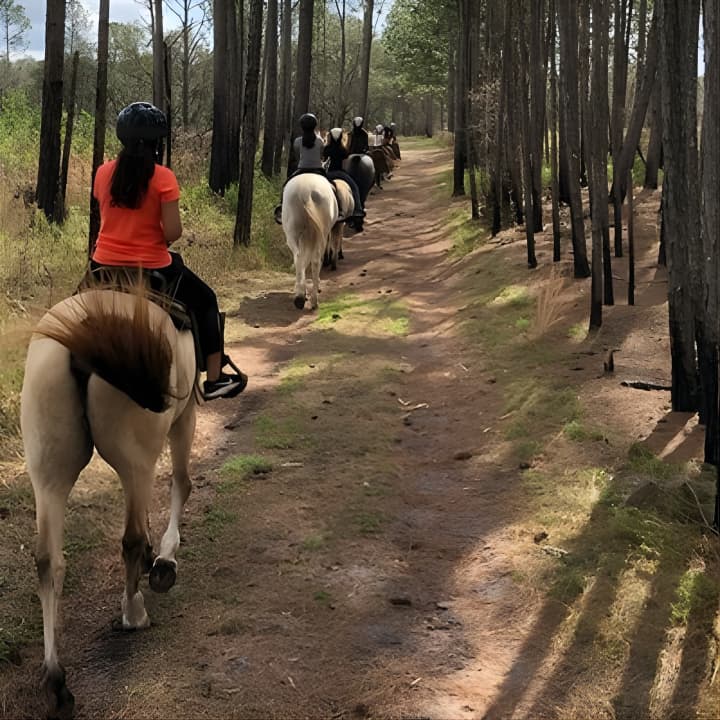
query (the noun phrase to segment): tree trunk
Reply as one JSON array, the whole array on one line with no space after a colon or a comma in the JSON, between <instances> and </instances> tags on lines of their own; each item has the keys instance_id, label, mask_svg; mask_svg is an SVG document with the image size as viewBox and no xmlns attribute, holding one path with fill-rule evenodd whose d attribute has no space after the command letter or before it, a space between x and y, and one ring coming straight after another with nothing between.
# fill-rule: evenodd
<instances>
[{"instance_id":1,"label":"tree trunk","mask_svg":"<svg viewBox=\"0 0 720 720\"><path fill-rule=\"evenodd\" d=\"M635 303L635 264L634 241L634 207L634 191L632 179L632 171L629 171L627 198L628 202L628 284L628 305L632 307Z\"/></svg>"},{"instance_id":2,"label":"tree trunk","mask_svg":"<svg viewBox=\"0 0 720 720\"><path fill-rule=\"evenodd\" d=\"M657 16L659 3L656 1L650 32L648 37L647 56L642 77L635 96L631 115L625 140L623 144L619 159L617 159L618 169L618 176L622 184L620 197L624 198L626 190L625 184L628 170L632 167L636 151L639 143L650 98L657 74L658 62L658 23Z\"/></svg>"},{"instance_id":3,"label":"tree trunk","mask_svg":"<svg viewBox=\"0 0 720 720\"><path fill-rule=\"evenodd\" d=\"M267 65L266 70L265 104L264 133L261 167L263 174L269 178L273 173L274 162L275 140L277 136L277 36L278 14L278 0L268 0L266 28Z\"/></svg>"},{"instance_id":4,"label":"tree trunk","mask_svg":"<svg viewBox=\"0 0 720 720\"><path fill-rule=\"evenodd\" d=\"M550 149L551 184L553 233L553 261L560 261L561 257L560 228L559 199L558 154L558 126L556 48L555 0L550 0L549 14L550 32L549 50L550 56L550 92L549 115Z\"/></svg>"},{"instance_id":5,"label":"tree trunk","mask_svg":"<svg viewBox=\"0 0 720 720\"><path fill-rule=\"evenodd\" d=\"M644 187L648 189L657 189L662 150L662 127L661 104L660 100L661 96L661 89L656 81L651 97L650 106L650 117L649 121L650 129L650 136L646 158L646 170L645 174Z\"/></svg>"},{"instance_id":6,"label":"tree trunk","mask_svg":"<svg viewBox=\"0 0 720 720\"><path fill-rule=\"evenodd\" d=\"M97 73L93 157L91 188L88 257L92 256L100 227L100 218L99 205L93 194L94 181L97 170L104 160L104 146L106 131L107 97L107 79L109 40L109 0L100 0L98 26Z\"/></svg>"},{"instance_id":7,"label":"tree trunk","mask_svg":"<svg viewBox=\"0 0 720 720\"><path fill-rule=\"evenodd\" d=\"M186 3L184 9L184 19L182 31L182 40L183 46L182 53L182 121L183 129L187 130L189 123L189 102L190 82L189 78L190 68L190 30L189 3Z\"/></svg>"},{"instance_id":8,"label":"tree trunk","mask_svg":"<svg viewBox=\"0 0 720 720\"><path fill-rule=\"evenodd\" d=\"M504 132L506 109L506 99L508 92L508 83L510 82L512 35L510 23L510 16L506 6L502 6L500 12L504 14L504 19L501 19L503 30L502 61L500 84L498 90L498 109L496 125L495 148L495 159L493 183L493 207L492 236L498 235L502 227L502 214L504 177L503 168L503 158Z\"/></svg>"},{"instance_id":9,"label":"tree trunk","mask_svg":"<svg viewBox=\"0 0 720 720\"><path fill-rule=\"evenodd\" d=\"M226 39L227 46L226 53L227 64L224 69L225 79L228 86L227 93L227 118L228 136L225 151L228 156L228 176L229 184L238 181L239 177L241 120L243 111L245 97L243 93L244 41L244 2L240 2L236 7L235 0L226 0L225 5ZM240 9L240 17L237 16Z\"/></svg>"},{"instance_id":10,"label":"tree trunk","mask_svg":"<svg viewBox=\"0 0 720 720\"><path fill-rule=\"evenodd\" d=\"M164 79L165 75L164 64L164 51L163 46L164 42L163 19L163 4L162 0L152 0L154 6L153 17L153 32L152 36L153 56L153 104L165 112L166 112Z\"/></svg>"},{"instance_id":11,"label":"tree trunk","mask_svg":"<svg viewBox=\"0 0 720 720\"><path fill-rule=\"evenodd\" d=\"M249 11L248 44L247 67L245 75L244 112L243 110L240 173L237 213L234 234L234 244L248 246L251 238L252 210L255 156L258 142L258 93L262 36L263 0L250 0Z\"/></svg>"},{"instance_id":12,"label":"tree trunk","mask_svg":"<svg viewBox=\"0 0 720 720\"><path fill-rule=\"evenodd\" d=\"M627 54L628 50L625 43L626 27L629 21L626 9L627 0L614 0L614 31L613 54L613 83L611 123L611 152L613 157L614 219L615 253L616 257L622 257L622 200L620 196L620 190L622 183L618 182L618 169L616 161L620 154L624 132L626 95L627 89Z\"/></svg>"},{"instance_id":13,"label":"tree trunk","mask_svg":"<svg viewBox=\"0 0 720 720\"><path fill-rule=\"evenodd\" d=\"M588 264L583 215L582 198L580 188L580 137L578 79L577 5L576 0L558 0L557 10L560 40L560 85L561 105L564 109L568 163L568 181L571 209L574 274L575 278L585 278L590 276L590 269Z\"/></svg>"},{"instance_id":14,"label":"tree trunk","mask_svg":"<svg viewBox=\"0 0 720 720\"><path fill-rule=\"evenodd\" d=\"M54 209L58 194L60 165L63 92L64 50L65 0L48 0L47 7L45 33L45 55L41 117L40 148L36 194L37 206L44 211L47 218L52 221L55 217Z\"/></svg>"},{"instance_id":15,"label":"tree trunk","mask_svg":"<svg viewBox=\"0 0 720 720\"><path fill-rule=\"evenodd\" d=\"M546 79L546 56L543 43L544 17L544 0L531 0L529 33L529 60L528 71L530 108L529 123L529 158L531 167L532 187L532 217L535 232L543 232L542 201L542 145L545 111Z\"/></svg>"},{"instance_id":16,"label":"tree trunk","mask_svg":"<svg viewBox=\"0 0 720 720\"><path fill-rule=\"evenodd\" d=\"M171 74L172 62L171 49L165 41L163 47L164 77L165 99L165 109L167 120L168 133L165 144L165 164L168 168L172 168L172 131L173 127L172 80Z\"/></svg>"},{"instance_id":17,"label":"tree trunk","mask_svg":"<svg viewBox=\"0 0 720 720\"><path fill-rule=\"evenodd\" d=\"M213 115L211 157L210 162L209 185L214 192L223 195L230 184L228 149L229 141L228 111L227 52L227 26L224 20L226 15L225 4L233 0L213 0L213 16L214 20L213 31L214 48L213 53Z\"/></svg>"},{"instance_id":18,"label":"tree trunk","mask_svg":"<svg viewBox=\"0 0 720 720\"><path fill-rule=\"evenodd\" d=\"M281 30L281 53L280 90L278 98L278 118L273 173L278 176L281 172L282 154L284 145L289 136L292 123L291 112L291 95L292 85L291 81L292 73L291 67L292 59L292 9L291 0L283 0Z\"/></svg>"},{"instance_id":19,"label":"tree trunk","mask_svg":"<svg viewBox=\"0 0 720 720\"><path fill-rule=\"evenodd\" d=\"M465 136L467 123L465 89L467 87L466 78L467 69L465 60L467 52L466 36L461 26L457 28L456 44L458 49L456 59L455 90L455 125L454 148L453 177L453 197L465 196L466 149L467 145ZM460 6L457 11L460 13Z\"/></svg>"},{"instance_id":20,"label":"tree trunk","mask_svg":"<svg viewBox=\"0 0 720 720\"><path fill-rule=\"evenodd\" d=\"M609 243L606 248L605 238L608 227L607 181L608 121L608 53L609 15L608 0L592 0L592 62L591 95L593 107L589 108L589 122L590 134L587 139L590 146L589 159L590 192L592 196L592 275L590 329L595 330L602 326L602 278L601 273L604 265L606 282L609 272Z\"/></svg>"},{"instance_id":21,"label":"tree trunk","mask_svg":"<svg viewBox=\"0 0 720 720\"><path fill-rule=\"evenodd\" d=\"M370 67L373 29L373 22L374 0L365 0L364 9L361 63L359 115L365 118L367 114Z\"/></svg>"},{"instance_id":22,"label":"tree trunk","mask_svg":"<svg viewBox=\"0 0 720 720\"><path fill-rule=\"evenodd\" d=\"M696 116L697 78L697 54L699 0L684 0L682 9L674 0L656 0L660 40L660 75L662 86L663 145L665 153L665 161L663 222L665 231L668 272L670 335L672 366L672 406L675 411L696 411L699 399L698 376L695 348L695 302L697 290L697 257L700 239L697 128Z\"/></svg>"},{"instance_id":23,"label":"tree trunk","mask_svg":"<svg viewBox=\"0 0 720 720\"><path fill-rule=\"evenodd\" d=\"M448 132L455 133L456 92L456 69L455 48L452 42L448 42L448 89L447 96L448 118Z\"/></svg>"},{"instance_id":24,"label":"tree trunk","mask_svg":"<svg viewBox=\"0 0 720 720\"><path fill-rule=\"evenodd\" d=\"M71 78L70 92L67 104L67 117L61 164L60 183L59 193L54 210L55 214L55 221L59 223L63 222L65 217L66 197L67 180L68 176L74 124L76 97L77 80L79 61L79 51L75 51L73 55L73 60Z\"/></svg>"},{"instance_id":25,"label":"tree trunk","mask_svg":"<svg viewBox=\"0 0 720 720\"><path fill-rule=\"evenodd\" d=\"M299 23L296 62L295 85L295 97L291 127L291 150L292 148L292 140L299 135L299 118L309 110L311 74L312 68L312 41L314 4L313 0L299 0ZM292 170L297 161L290 151L288 162L288 175Z\"/></svg>"},{"instance_id":26,"label":"tree trunk","mask_svg":"<svg viewBox=\"0 0 720 720\"><path fill-rule=\"evenodd\" d=\"M465 114L467 119L465 137L471 199L471 216L474 221L480 219L477 181L477 157L472 126L473 115L472 111L473 81L476 76L477 56L472 38L477 36L478 31L477 14L477 6L470 0L461 0L461 8L462 16L461 31L464 36L463 45L465 49L465 55L463 59L465 66L465 71L464 75L466 83L464 90L465 104ZM432 96L430 96L430 103L432 103Z\"/></svg>"},{"instance_id":27,"label":"tree trunk","mask_svg":"<svg viewBox=\"0 0 720 720\"><path fill-rule=\"evenodd\" d=\"M720 183L720 138L718 131L720 120L720 4L717 0L705 0L703 17L704 27L705 84L702 133L701 182L702 209L701 228L703 255L707 260L704 267L707 286L704 308L706 339L705 358L701 358L702 385L707 401L705 444L705 462L716 465L720 474L720 393L718 382L720 375L720 239L718 232L720 225L720 199L717 194ZM716 528L720 528L720 478L719 474L716 495L714 523Z\"/></svg>"}]
</instances>

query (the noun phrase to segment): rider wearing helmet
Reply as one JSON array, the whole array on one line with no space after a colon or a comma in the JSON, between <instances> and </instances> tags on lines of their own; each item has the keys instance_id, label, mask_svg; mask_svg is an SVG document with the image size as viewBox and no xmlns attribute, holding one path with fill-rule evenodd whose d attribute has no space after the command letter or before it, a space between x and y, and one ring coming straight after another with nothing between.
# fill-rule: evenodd
<instances>
[{"instance_id":1,"label":"rider wearing helmet","mask_svg":"<svg viewBox=\"0 0 720 720\"><path fill-rule=\"evenodd\" d=\"M332 180L339 179L345 181L351 189L353 195L355 207L354 214L350 217L364 217L365 213L363 209L362 202L359 189L356 182L348 173L343 170L343 161L347 158L349 154L343 143L343 132L341 128L334 128L328 133L326 144L323 151L323 159L329 159L328 178Z\"/></svg>"},{"instance_id":2,"label":"rider wearing helmet","mask_svg":"<svg viewBox=\"0 0 720 720\"><path fill-rule=\"evenodd\" d=\"M374 147L381 147L383 143L384 137L384 125L379 124L375 126L374 143Z\"/></svg>"},{"instance_id":3,"label":"rider wearing helmet","mask_svg":"<svg viewBox=\"0 0 720 720\"><path fill-rule=\"evenodd\" d=\"M294 175L306 172L325 174L322 163L323 142L317 131L318 120L314 114L306 113L298 121L303 134L295 139L293 146L293 155L297 162L296 170L288 175L288 179Z\"/></svg>"},{"instance_id":4,"label":"rider wearing helmet","mask_svg":"<svg viewBox=\"0 0 720 720\"><path fill-rule=\"evenodd\" d=\"M116 133L123 146L117 158L100 166L94 179L93 194L99 204L101 225L90 263L90 270L102 278L102 267L146 268L158 274L169 284L176 284L174 298L186 305L196 318L200 346L205 358L207 377L203 387L206 400L235 396L245 388L248 378L238 370L236 375L224 373L222 367L233 362L223 353L222 323L216 296L213 290L185 266L179 254L168 251L168 247L182 235L179 207L180 192L176 177L170 169L160 164L164 139L168 133L167 121L163 112L149 103L135 102L123 109L117 118Z\"/></svg>"},{"instance_id":5,"label":"rider wearing helmet","mask_svg":"<svg viewBox=\"0 0 720 720\"><path fill-rule=\"evenodd\" d=\"M363 128L364 119L358 116L353 119L353 127L350 136L350 142L348 150L350 155L367 153L369 149L369 140L367 131Z\"/></svg>"}]
</instances>

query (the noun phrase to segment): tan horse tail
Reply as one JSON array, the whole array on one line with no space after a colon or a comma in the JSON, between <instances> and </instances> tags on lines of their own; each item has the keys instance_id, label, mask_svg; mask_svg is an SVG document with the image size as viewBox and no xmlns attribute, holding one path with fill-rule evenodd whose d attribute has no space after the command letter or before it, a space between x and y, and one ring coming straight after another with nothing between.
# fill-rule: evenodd
<instances>
[{"instance_id":1,"label":"tan horse tail","mask_svg":"<svg viewBox=\"0 0 720 720\"><path fill-rule=\"evenodd\" d=\"M76 368L83 374L95 374L128 396L142 408L159 413L167 409L173 395L170 387L173 352L162 323L152 316L150 302L142 289L133 290L132 303L120 302L116 296L129 297L124 293L113 293L114 299L108 300L108 293L102 291L79 294L71 298L72 308L68 313L68 302L54 308L45 315L35 330L36 334L50 338L65 346L70 352Z\"/></svg>"}]
</instances>

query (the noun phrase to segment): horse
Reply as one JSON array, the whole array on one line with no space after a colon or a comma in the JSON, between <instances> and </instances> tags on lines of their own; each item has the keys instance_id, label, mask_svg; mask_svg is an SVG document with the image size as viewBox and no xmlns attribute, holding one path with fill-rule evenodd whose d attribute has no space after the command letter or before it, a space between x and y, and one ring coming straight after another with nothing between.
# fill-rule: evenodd
<instances>
[{"instance_id":1,"label":"horse","mask_svg":"<svg viewBox=\"0 0 720 720\"><path fill-rule=\"evenodd\" d=\"M352 154L343 163L344 170L354 179L359 189L361 200L364 206L370 191L375 181L375 171L373 162L371 157L366 154ZM353 227L359 232L363 231L363 217L357 217L353 219Z\"/></svg>"},{"instance_id":2,"label":"horse","mask_svg":"<svg viewBox=\"0 0 720 720\"><path fill-rule=\"evenodd\" d=\"M331 230L329 241L323 259L323 266L329 265L333 271L337 270L337 259L343 259L342 243L344 231L344 222L340 221L335 223ZM343 209L345 216L348 217L353 214L355 207L352 191L348 183L340 179L335 179L333 182L338 203Z\"/></svg>"},{"instance_id":3,"label":"horse","mask_svg":"<svg viewBox=\"0 0 720 720\"><path fill-rule=\"evenodd\" d=\"M314 173L304 173L293 177L285 185L282 202L282 224L287 243L293 255L296 276L294 303L296 308L302 309L306 301L306 271L310 265L313 284L310 297L310 304L312 309L318 308L319 274L331 231L338 221L339 211L336 195L332 185L325 177Z\"/></svg>"},{"instance_id":4,"label":"horse","mask_svg":"<svg viewBox=\"0 0 720 720\"><path fill-rule=\"evenodd\" d=\"M371 149L369 154L374 164L375 176L375 183L378 188L382 190L382 181L384 177L392 172L393 164L384 148L380 146Z\"/></svg>"},{"instance_id":5,"label":"horse","mask_svg":"<svg viewBox=\"0 0 720 720\"><path fill-rule=\"evenodd\" d=\"M177 330L166 310L149 300L143 287L128 293L109 289L88 289L58 303L43 316L34 332L28 348L21 399L21 426L26 462L35 497L38 535L35 556L43 616L44 654L42 683L51 716L72 714L75 699L66 684L65 672L57 657L56 629L65 568L63 553L64 514L67 500L81 470L89 463L94 449L118 473L125 493L125 529L121 544L125 568L125 587L121 601L123 630L146 628L150 623L138 585L142 570L149 573L149 585L155 592L167 592L176 581L180 518L190 490L189 457L195 429L197 372L194 343L191 332ZM147 516L156 465L167 437L170 443L173 472L170 519L157 556L153 558Z\"/></svg>"}]
</instances>

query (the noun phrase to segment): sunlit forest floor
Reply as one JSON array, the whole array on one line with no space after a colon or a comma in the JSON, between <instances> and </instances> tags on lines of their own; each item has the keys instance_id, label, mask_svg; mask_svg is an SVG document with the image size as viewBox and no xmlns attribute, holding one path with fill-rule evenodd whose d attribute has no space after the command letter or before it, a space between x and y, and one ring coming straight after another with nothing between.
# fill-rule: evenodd
<instances>
[{"instance_id":1,"label":"sunlit forest floor","mask_svg":"<svg viewBox=\"0 0 720 720\"><path fill-rule=\"evenodd\" d=\"M617 307L606 308L603 330L588 337L589 281L574 281L566 236L563 262L552 265L551 228L538 238L539 270L526 270L523 228L507 230L493 240L469 229L448 197L449 152L427 142L405 143L402 162L393 179L370 198L365 233L348 237L338 272L323 271L319 311L297 312L291 303L293 278L286 272L234 269L219 280L233 356L252 379L239 399L202 406L193 459L195 482L183 525L178 584L166 597L145 592L152 628L128 635L113 631L122 589L121 533L122 503L118 482L98 459L85 471L71 497L66 536L67 571L61 653L80 718L518 718L716 718L718 706L718 545L702 523L711 513L714 476L701 465L702 431L691 418L669 412L669 393L628 389L622 380L669 381L665 274L656 268L658 195L641 193L636 200L637 306L625 305L627 260L615 260ZM7 460L0 492L0 715L11 719L42 715L37 685L42 657L41 618L32 559L34 520L32 493L21 463ZM156 543L166 518L169 458L163 458L151 522ZM602 371L609 350L614 350L615 373Z\"/></svg>"}]
</instances>

